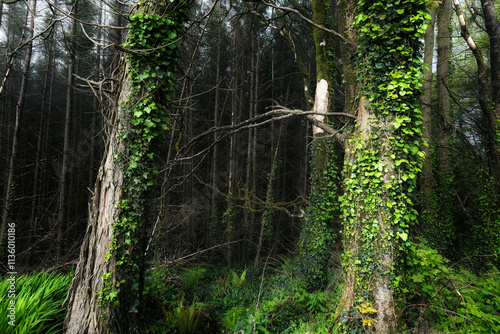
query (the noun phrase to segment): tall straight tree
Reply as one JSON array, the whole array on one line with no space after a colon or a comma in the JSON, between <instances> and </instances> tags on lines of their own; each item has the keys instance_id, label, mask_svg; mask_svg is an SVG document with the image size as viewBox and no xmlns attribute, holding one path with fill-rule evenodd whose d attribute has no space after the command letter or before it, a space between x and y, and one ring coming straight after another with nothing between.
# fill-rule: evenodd
<instances>
[{"instance_id":1,"label":"tall straight tree","mask_svg":"<svg viewBox=\"0 0 500 334\"><path fill-rule=\"evenodd\" d=\"M65 321L66 333L129 333L138 320L137 315L141 308L141 282L144 276L144 250L151 191L157 174L156 157L169 122L168 104L176 87L172 71L187 9L187 2L182 0L164 3L159 1L141 1L130 16L129 36L125 45L130 51L122 68L123 74L118 106L112 120L111 134L107 144L105 157L98 173L93 197L91 203L87 230L81 250L80 258L68 296L67 313Z\"/></svg>"},{"instance_id":2,"label":"tall straight tree","mask_svg":"<svg viewBox=\"0 0 500 334\"><path fill-rule=\"evenodd\" d=\"M435 189L437 195L440 199L440 209L434 222L432 229L437 229L440 233L431 233L429 236L434 247L438 248L446 254L450 251L454 236L453 215L453 201L455 196L453 194L453 171L451 166L450 155L451 140L453 133L453 127L449 81L450 69L451 41L450 25L451 21L452 5L451 0L443 0L437 11L437 25L438 29L437 42L437 71L436 75L437 95L437 103L436 107L437 115L437 139L436 148L438 157L435 179L437 185Z\"/></svg>"},{"instance_id":3,"label":"tall straight tree","mask_svg":"<svg viewBox=\"0 0 500 334\"><path fill-rule=\"evenodd\" d=\"M500 133L500 23L496 12L494 0L481 0L484 21L490 44L489 48L490 52L490 59L491 65L490 69L491 87L491 95L494 106L493 117L490 118L494 125L497 141ZM496 152L493 152L493 168L492 173L495 180L495 189L497 193L500 189L500 155L498 143L496 147Z\"/></svg>"},{"instance_id":4,"label":"tall straight tree","mask_svg":"<svg viewBox=\"0 0 500 334\"><path fill-rule=\"evenodd\" d=\"M74 97L74 74L76 62L76 47L75 43L76 29L76 18L78 10L78 0L76 0L72 5L71 11L69 41L69 49L66 85L66 98L65 115L64 130L63 153L60 178L59 183L59 213L57 223L56 254L57 259L61 259L62 253L62 247L67 221L67 210L68 200L67 196L68 190L68 173L69 165L70 143L70 130Z\"/></svg>"},{"instance_id":5,"label":"tall straight tree","mask_svg":"<svg viewBox=\"0 0 500 334\"><path fill-rule=\"evenodd\" d=\"M431 9L431 19L424 36L424 55L423 84L421 100L423 123L422 136L427 142L420 147L425 154L421 185L423 215L425 220L425 224L432 224L434 220L433 193L433 177L430 151L430 147L432 138L432 122L431 107L432 99L431 99L433 83L433 71L432 67L434 56L434 48L436 7Z\"/></svg>"}]
</instances>

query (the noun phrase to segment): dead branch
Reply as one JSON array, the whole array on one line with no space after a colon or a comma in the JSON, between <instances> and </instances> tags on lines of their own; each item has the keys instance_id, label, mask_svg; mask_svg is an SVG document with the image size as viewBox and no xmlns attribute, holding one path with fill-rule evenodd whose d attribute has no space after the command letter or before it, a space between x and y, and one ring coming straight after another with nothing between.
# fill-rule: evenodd
<instances>
[{"instance_id":1,"label":"dead branch","mask_svg":"<svg viewBox=\"0 0 500 334\"><path fill-rule=\"evenodd\" d=\"M309 24L318 29L322 30L335 36L341 39L341 40L347 44L353 45L353 42L351 41L345 36L341 34L336 31L317 24L310 19L305 16L298 10L294 8L285 7L277 5L263 1L260 1L267 6L284 11L290 12L294 13Z\"/></svg>"}]
</instances>

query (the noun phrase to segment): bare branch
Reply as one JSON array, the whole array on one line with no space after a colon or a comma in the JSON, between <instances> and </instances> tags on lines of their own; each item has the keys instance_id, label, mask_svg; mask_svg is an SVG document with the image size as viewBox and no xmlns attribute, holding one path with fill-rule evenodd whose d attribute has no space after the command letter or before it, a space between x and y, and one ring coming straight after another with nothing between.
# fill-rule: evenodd
<instances>
[{"instance_id":1,"label":"bare branch","mask_svg":"<svg viewBox=\"0 0 500 334\"><path fill-rule=\"evenodd\" d=\"M353 45L353 42L351 41L345 36L341 34L336 31L317 24L310 19L305 16L298 10L293 8L285 7L277 5L263 1L260 1L267 6L284 11L295 13L297 15L306 22L314 27L324 31L333 35L339 38L346 43L349 44Z\"/></svg>"}]
</instances>

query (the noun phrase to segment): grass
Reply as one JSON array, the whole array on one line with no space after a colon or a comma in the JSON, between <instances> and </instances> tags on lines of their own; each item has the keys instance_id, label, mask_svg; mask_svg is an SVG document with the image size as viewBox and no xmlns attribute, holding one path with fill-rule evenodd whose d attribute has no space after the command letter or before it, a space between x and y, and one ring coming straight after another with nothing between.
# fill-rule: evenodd
<instances>
[{"instance_id":1,"label":"grass","mask_svg":"<svg viewBox=\"0 0 500 334\"><path fill-rule=\"evenodd\" d=\"M15 333L18 334L39 334L37 333L50 334L61 333L63 329L63 323L65 315L65 311L63 304L67 294L69 285L72 277L72 273L65 274L54 272L50 273L44 272L39 272L16 277L15 285L15 319L7 316L12 312L8 309L12 299L9 298L11 294L9 277L5 277L0 284L0 333L5 334ZM14 320L15 328L10 322Z\"/></svg>"}]
</instances>

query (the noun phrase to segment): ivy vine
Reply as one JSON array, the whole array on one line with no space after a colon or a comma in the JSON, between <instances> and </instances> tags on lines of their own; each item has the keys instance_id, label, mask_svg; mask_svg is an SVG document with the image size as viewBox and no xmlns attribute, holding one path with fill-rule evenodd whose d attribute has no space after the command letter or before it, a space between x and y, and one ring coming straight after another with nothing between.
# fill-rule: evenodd
<instances>
[{"instance_id":1,"label":"ivy vine","mask_svg":"<svg viewBox=\"0 0 500 334\"><path fill-rule=\"evenodd\" d=\"M113 235L110 250L106 257L108 262L112 259L115 263L115 273L109 272L103 276L103 287L98 298L101 309L112 303L117 307L123 302L130 312L136 312L139 304L139 284L141 277L141 262L142 254L140 241L145 228L147 211L151 203L151 193L159 171L156 165L157 155L170 120L168 106L172 99L177 86L172 70L175 66L177 54L180 44L180 38L188 8L186 0L159 2L141 1L130 18L128 39L124 46L132 51L126 55L131 88L127 101L124 103L121 124L125 124L119 136L123 150L116 154L115 159L123 174L123 195L118 207L120 217L113 224Z\"/></svg>"},{"instance_id":2,"label":"ivy vine","mask_svg":"<svg viewBox=\"0 0 500 334\"><path fill-rule=\"evenodd\" d=\"M299 248L301 263L301 271L309 290L312 291L320 289L326 280L328 262L331 252L331 246L335 239L334 228L334 223L339 215L338 191L339 191L338 169L336 165L336 154L334 148L334 139L331 137L321 136L313 141L311 149L311 181L312 187L308 205L303 223L299 244Z\"/></svg>"},{"instance_id":3,"label":"ivy vine","mask_svg":"<svg viewBox=\"0 0 500 334\"><path fill-rule=\"evenodd\" d=\"M405 255L412 246L409 229L417 222L417 213L415 209L417 175L422 169L424 153L420 150L422 119L418 96L421 88L422 69L421 56L422 44L421 40L430 17L425 0L403 0L371 1L360 0L358 4L358 13L355 24L358 31L358 44L355 60L360 87L366 104L361 106L367 110L369 115L366 125L358 128L356 134L350 141L349 159L344 168L345 190L340 202L343 214L345 239L355 240L356 247L347 247L343 259L344 265L353 268L356 279L354 294L356 306L373 302L371 283L375 274L390 281L392 292L400 291L402 279L400 268L405 262ZM383 266L389 254L393 262Z\"/></svg>"}]
</instances>

